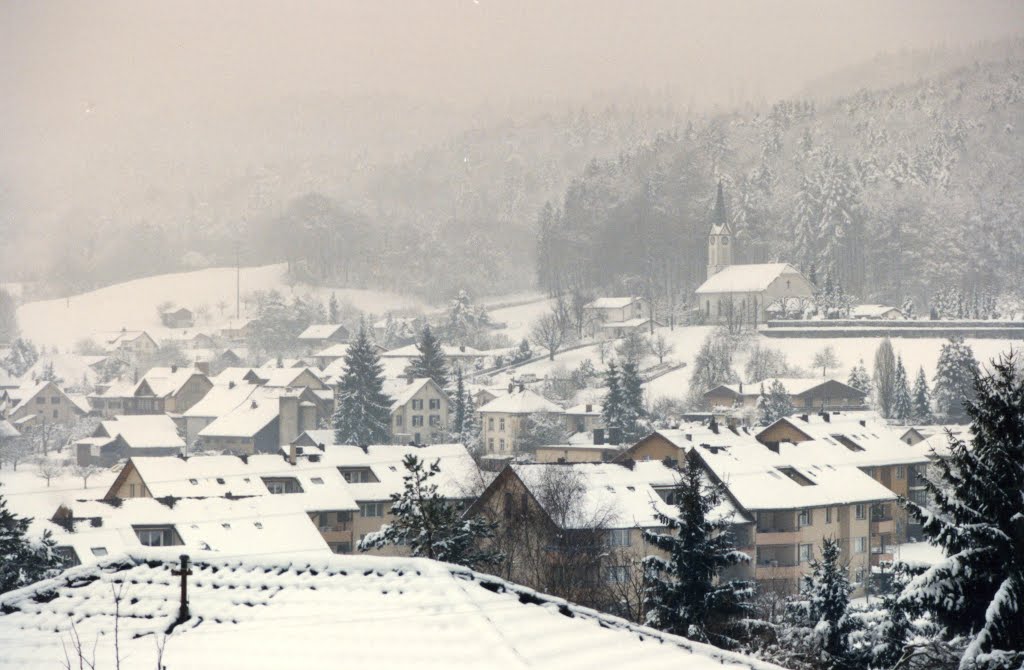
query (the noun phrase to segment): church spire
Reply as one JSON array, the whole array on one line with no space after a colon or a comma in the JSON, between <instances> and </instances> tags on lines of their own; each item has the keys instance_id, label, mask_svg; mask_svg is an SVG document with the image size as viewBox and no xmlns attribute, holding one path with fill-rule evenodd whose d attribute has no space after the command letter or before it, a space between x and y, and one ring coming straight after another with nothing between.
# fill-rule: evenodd
<instances>
[{"instance_id":1,"label":"church spire","mask_svg":"<svg viewBox=\"0 0 1024 670\"><path fill-rule=\"evenodd\" d=\"M716 201L712 217L711 227L708 240L708 256L707 277L709 278L732 264L731 230L728 224L725 206L723 185L719 180Z\"/></svg>"},{"instance_id":2,"label":"church spire","mask_svg":"<svg viewBox=\"0 0 1024 670\"><path fill-rule=\"evenodd\" d=\"M720 179L717 186L717 196L712 218L712 224L727 224L724 198L723 185Z\"/></svg>"}]
</instances>

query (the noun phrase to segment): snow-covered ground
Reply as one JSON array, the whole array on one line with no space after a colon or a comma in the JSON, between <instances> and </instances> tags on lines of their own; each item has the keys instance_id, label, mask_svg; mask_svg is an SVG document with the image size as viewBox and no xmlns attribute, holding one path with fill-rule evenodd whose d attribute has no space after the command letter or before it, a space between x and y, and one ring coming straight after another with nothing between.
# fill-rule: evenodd
<instances>
[{"instance_id":1,"label":"snow-covered ground","mask_svg":"<svg viewBox=\"0 0 1024 670\"><path fill-rule=\"evenodd\" d=\"M158 340L169 332L160 322L156 307L165 301L192 309L205 307L209 314L208 322L197 321L197 328L217 328L235 315L236 273L234 268L226 267L154 276L125 282L67 298L26 303L18 309L19 324L23 335L38 345L68 350L77 341L95 332L118 330L122 328L146 330ZM286 280L284 264L241 268L240 286L243 297L250 292L276 289L283 294L316 295L324 304L333 292L341 303L348 302L361 311L374 314L395 310L421 310L427 312L444 308L444 305L429 305L416 298L383 291L312 286L302 284L290 285ZM496 311L496 319L515 323L513 337L521 338L533 317L548 308L544 300L539 306L532 304ZM541 297L535 293L518 293L482 299L483 304L504 304ZM218 303L226 307L221 314Z\"/></svg>"},{"instance_id":2,"label":"snow-covered ground","mask_svg":"<svg viewBox=\"0 0 1024 670\"><path fill-rule=\"evenodd\" d=\"M49 485L37 475L38 469L33 463L18 464L18 471L11 470L9 464L0 469L0 495L6 498L10 510L22 517L31 517L35 519L50 519L61 504L69 504L78 499L99 499L105 494L117 476L117 472L107 469L88 478L88 488L83 488L83 480L73 474L69 470L50 481Z\"/></svg>"},{"instance_id":3,"label":"snow-covered ground","mask_svg":"<svg viewBox=\"0 0 1024 670\"><path fill-rule=\"evenodd\" d=\"M539 298L530 302L511 307L490 311L489 316L493 322L505 324L505 327L497 331L508 336L512 342L517 343L523 338L528 336L532 324L544 314L550 311L554 300L537 296L524 295L523 299L534 297ZM509 301L495 299L484 301L496 304Z\"/></svg>"}]
</instances>

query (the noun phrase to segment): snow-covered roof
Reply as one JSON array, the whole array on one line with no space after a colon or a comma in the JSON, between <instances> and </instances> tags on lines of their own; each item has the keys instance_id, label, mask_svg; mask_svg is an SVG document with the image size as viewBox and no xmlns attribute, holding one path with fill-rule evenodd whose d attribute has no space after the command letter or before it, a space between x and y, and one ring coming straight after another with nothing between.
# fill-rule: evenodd
<instances>
[{"instance_id":1,"label":"snow-covered roof","mask_svg":"<svg viewBox=\"0 0 1024 670\"><path fill-rule=\"evenodd\" d=\"M802 458L790 458L790 452L778 454L752 439L747 443L722 449L700 446L693 448L735 499L748 511L780 509L793 509L867 502L896 500L894 493L855 466L831 463L827 461L807 461Z\"/></svg>"},{"instance_id":2,"label":"snow-covered roof","mask_svg":"<svg viewBox=\"0 0 1024 670\"><path fill-rule=\"evenodd\" d=\"M255 372L264 381L264 385L268 387L287 387L296 386L296 383L303 374L308 371L317 382L321 379L316 370L306 367L301 368L261 368Z\"/></svg>"},{"instance_id":3,"label":"snow-covered roof","mask_svg":"<svg viewBox=\"0 0 1024 670\"><path fill-rule=\"evenodd\" d=\"M346 355L350 344L342 343L335 343L321 350L314 354L315 357L327 357L340 358Z\"/></svg>"},{"instance_id":4,"label":"snow-covered roof","mask_svg":"<svg viewBox=\"0 0 1024 670\"><path fill-rule=\"evenodd\" d=\"M655 514L658 512L673 517L678 515L678 508L667 504L655 489L673 487L678 481L678 472L659 461L638 462L631 468L618 464L607 463L551 464L511 464L511 468L537 501L560 527L570 529L597 527L612 528L651 528L664 526ZM726 500L712 514L718 518L731 517L736 524L750 521ZM569 487L579 487L579 496L558 495L553 503L544 492L553 488L562 491ZM568 496L576 501L565 509L560 509Z\"/></svg>"},{"instance_id":5,"label":"snow-covered roof","mask_svg":"<svg viewBox=\"0 0 1024 670\"><path fill-rule=\"evenodd\" d=\"M246 367L229 367L224 369L217 375L210 379L216 385L228 385L232 383L237 385L250 383L246 378L259 378L260 376L256 368Z\"/></svg>"},{"instance_id":6,"label":"snow-covered roof","mask_svg":"<svg viewBox=\"0 0 1024 670\"><path fill-rule=\"evenodd\" d=\"M164 397L176 394L194 376L205 377L202 373L190 366L180 367L153 367L140 379L139 384L146 383L157 397Z\"/></svg>"},{"instance_id":7,"label":"snow-covered roof","mask_svg":"<svg viewBox=\"0 0 1024 670\"><path fill-rule=\"evenodd\" d=\"M178 434L177 427L173 420L165 414L154 414L150 415L119 415L110 420L101 421L101 425L104 431L112 438L119 435L131 448L169 448L174 447L181 448L185 447L185 443Z\"/></svg>"},{"instance_id":8,"label":"snow-covered roof","mask_svg":"<svg viewBox=\"0 0 1024 670\"><path fill-rule=\"evenodd\" d=\"M620 309L628 306L640 300L639 297L626 296L628 297L604 297L598 298L584 306L587 308L596 309Z\"/></svg>"},{"instance_id":9,"label":"snow-covered roof","mask_svg":"<svg viewBox=\"0 0 1024 670\"><path fill-rule=\"evenodd\" d=\"M727 266L709 278L695 292L699 294L732 293L743 293L763 291L780 276L788 273L799 274L798 270L791 265L784 263L771 263L767 264L748 264Z\"/></svg>"},{"instance_id":10,"label":"snow-covered roof","mask_svg":"<svg viewBox=\"0 0 1024 670\"><path fill-rule=\"evenodd\" d=\"M795 445L784 443L779 447L782 453L793 459L806 462L852 465L867 467L906 464L919 464L928 462L928 456L922 442L912 447L900 439L900 433L891 428L873 412L829 413L827 421L821 414L796 415L779 419L813 439Z\"/></svg>"},{"instance_id":11,"label":"snow-covered roof","mask_svg":"<svg viewBox=\"0 0 1024 670\"><path fill-rule=\"evenodd\" d=\"M767 392L775 381L781 382L788 394L794 396L800 396L831 382L842 385L857 395L865 395L861 391L849 386L846 382L833 378L822 379L823 378L768 378L756 383L738 384L727 384L719 385L706 393L711 393L722 388L727 389L740 396L760 396L762 385Z\"/></svg>"},{"instance_id":12,"label":"snow-covered roof","mask_svg":"<svg viewBox=\"0 0 1024 670\"><path fill-rule=\"evenodd\" d=\"M18 437L21 433L8 421L0 418L0 438L9 438Z\"/></svg>"},{"instance_id":13,"label":"snow-covered roof","mask_svg":"<svg viewBox=\"0 0 1024 670\"><path fill-rule=\"evenodd\" d=\"M598 416L602 415L603 410L602 405L594 403L583 403L564 410L565 414L570 415L577 415Z\"/></svg>"},{"instance_id":14,"label":"snow-covered roof","mask_svg":"<svg viewBox=\"0 0 1024 670\"><path fill-rule=\"evenodd\" d=\"M0 596L0 668L35 670L62 666L72 626L91 652L95 640L96 667L113 667L115 606L111 585L123 584L119 626L119 667L123 670L148 670L156 665L154 639L163 641L162 663L171 668L245 667L249 670L277 670L282 667L321 668L343 664L364 668L418 667L427 670L511 669L570 670L599 667L676 667L688 670L781 670L778 666L651 629L461 567L423 559L370 556L300 556L278 553L231 559L204 552L193 553L189 581L190 619L176 627L181 579L173 574L180 564L174 547L132 550L131 554L108 557L96 564L73 568L50 580Z\"/></svg>"},{"instance_id":15,"label":"snow-covered roof","mask_svg":"<svg viewBox=\"0 0 1024 670\"><path fill-rule=\"evenodd\" d=\"M527 414L539 412L550 413L562 413L564 409L529 389L521 391L497 397L478 409L479 412L492 412L516 414Z\"/></svg>"},{"instance_id":16,"label":"snow-covered roof","mask_svg":"<svg viewBox=\"0 0 1024 670\"><path fill-rule=\"evenodd\" d=\"M142 337L145 337L156 343L150 335L146 331L140 330L122 330L118 331L96 332L95 337L102 347L107 351L116 351L122 344L132 342Z\"/></svg>"},{"instance_id":17,"label":"snow-covered roof","mask_svg":"<svg viewBox=\"0 0 1024 670\"><path fill-rule=\"evenodd\" d=\"M333 431L306 431L309 435L325 446L323 451L315 447L302 449L298 462L308 461L312 463L311 457L316 458L315 465L339 468L355 468L368 467L379 481L350 484L348 491L358 501L388 500L391 494L402 492L404 485L404 478L407 473L401 462L407 454L413 454L426 463L438 462L440 473L432 479L442 495L452 498L470 498L481 477L480 471L472 457L462 444L444 444L424 446L398 445L370 445L366 449L356 446L333 444Z\"/></svg>"},{"instance_id":18,"label":"snow-covered roof","mask_svg":"<svg viewBox=\"0 0 1024 670\"><path fill-rule=\"evenodd\" d=\"M605 322L601 327L606 329L629 328L638 328L647 325L651 320L645 317L640 317L618 322Z\"/></svg>"},{"instance_id":19,"label":"snow-covered roof","mask_svg":"<svg viewBox=\"0 0 1024 670\"><path fill-rule=\"evenodd\" d=\"M284 358L280 359L272 358L266 361L260 366L260 370L284 368L283 369L303 368L308 366L308 364L305 360L298 358Z\"/></svg>"},{"instance_id":20,"label":"snow-covered roof","mask_svg":"<svg viewBox=\"0 0 1024 670\"><path fill-rule=\"evenodd\" d=\"M341 329L346 328L340 324L314 324L306 328L297 338L301 340L322 340L333 336Z\"/></svg>"},{"instance_id":21,"label":"snow-covered roof","mask_svg":"<svg viewBox=\"0 0 1024 670\"><path fill-rule=\"evenodd\" d=\"M215 385L195 404L182 414L186 417L215 418L226 414L234 409L247 400L259 387L253 384L244 382L234 385L227 384L223 385L219 384Z\"/></svg>"},{"instance_id":22,"label":"snow-covered roof","mask_svg":"<svg viewBox=\"0 0 1024 670\"><path fill-rule=\"evenodd\" d=\"M468 346L462 347L452 345L442 344L441 349L444 356L457 358L460 357L466 357L475 358L483 356L483 353L478 350ZM380 358L413 358L421 355L415 343L380 353Z\"/></svg>"},{"instance_id":23,"label":"snow-covered roof","mask_svg":"<svg viewBox=\"0 0 1024 670\"><path fill-rule=\"evenodd\" d=\"M278 417L280 412L280 397L291 390L279 388L258 387L248 398L226 414L219 416L199 432L199 437L252 437Z\"/></svg>"},{"instance_id":24,"label":"snow-covered roof","mask_svg":"<svg viewBox=\"0 0 1024 670\"><path fill-rule=\"evenodd\" d=\"M852 318L864 318L881 317L890 312L895 311L901 313L899 309L891 306L876 304L861 304L852 308L850 314Z\"/></svg>"}]
</instances>

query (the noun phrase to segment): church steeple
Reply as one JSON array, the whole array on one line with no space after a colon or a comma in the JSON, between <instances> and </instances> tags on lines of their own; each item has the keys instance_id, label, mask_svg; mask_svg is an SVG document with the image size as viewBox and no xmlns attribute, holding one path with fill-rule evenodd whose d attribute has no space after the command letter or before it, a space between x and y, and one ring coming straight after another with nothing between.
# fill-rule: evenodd
<instances>
[{"instance_id":1,"label":"church steeple","mask_svg":"<svg viewBox=\"0 0 1024 670\"><path fill-rule=\"evenodd\" d=\"M719 180L715 206L712 215L711 227L708 242L708 255L707 278L709 278L726 267L732 264L732 250L731 229L729 225L725 207L723 185Z\"/></svg>"}]
</instances>

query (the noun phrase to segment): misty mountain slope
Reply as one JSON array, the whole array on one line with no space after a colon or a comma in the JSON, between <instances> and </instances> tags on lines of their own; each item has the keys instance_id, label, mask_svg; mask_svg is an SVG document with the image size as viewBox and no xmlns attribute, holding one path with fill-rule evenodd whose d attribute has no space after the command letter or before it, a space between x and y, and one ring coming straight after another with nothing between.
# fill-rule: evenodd
<instances>
[{"instance_id":1,"label":"misty mountain slope","mask_svg":"<svg viewBox=\"0 0 1024 670\"><path fill-rule=\"evenodd\" d=\"M865 301L898 302L911 296L922 309L941 288L956 288L970 301L986 293L1016 293L1024 278L1024 195L1019 188L1024 172L1024 48L1016 41L1011 57L960 69L930 80L877 91L861 91L823 106L802 100L781 102L761 113L712 118L638 147L622 158L589 166L540 218L538 270L545 287L613 288L631 277L649 278L652 295L687 295L705 277L707 228L717 180L724 182L739 263L779 260L795 263L822 282L826 274Z\"/></svg>"}]
</instances>

